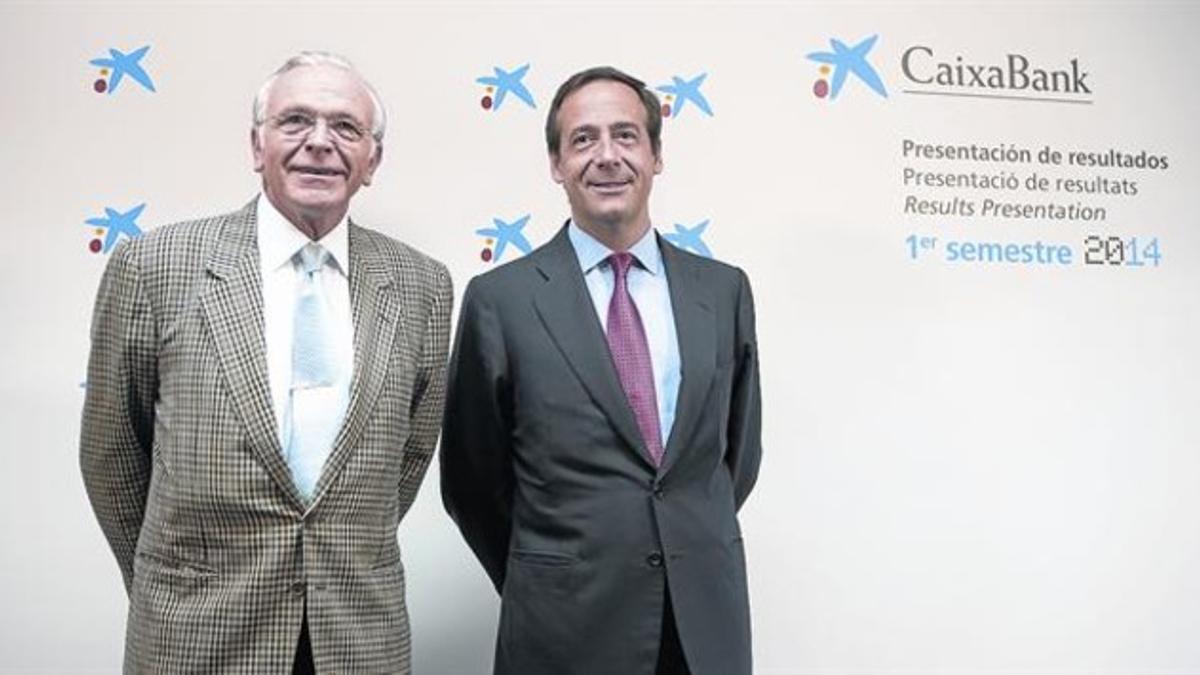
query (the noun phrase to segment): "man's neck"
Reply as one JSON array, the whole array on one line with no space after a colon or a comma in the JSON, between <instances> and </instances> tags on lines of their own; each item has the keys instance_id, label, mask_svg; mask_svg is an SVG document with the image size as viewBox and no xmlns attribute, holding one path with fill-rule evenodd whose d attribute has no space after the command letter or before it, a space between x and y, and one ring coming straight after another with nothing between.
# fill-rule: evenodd
<instances>
[{"instance_id":1,"label":"man's neck","mask_svg":"<svg viewBox=\"0 0 1200 675\"><path fill-rule=\"evenodd\" d=\"M309 212L284 208L279 204L268 194L264 193L273 206L291 225L304 234L312 241L318 241L331 231L341 222L345 215L345 211L334 213L329 211Z\"/></svg>"},{"instance_id":2,"label":"man's neck","mask_svg":"<svg viewBox=\"0 0 1200 675\"><path fill-rule=\"evenodd\" d=\"M587 222L578 218L573 215L573 221L584 231L609 249L615 252L622 252L627 251L645 236L650 227L649 218L623 223Z\"/></svg>"}]
</instances>

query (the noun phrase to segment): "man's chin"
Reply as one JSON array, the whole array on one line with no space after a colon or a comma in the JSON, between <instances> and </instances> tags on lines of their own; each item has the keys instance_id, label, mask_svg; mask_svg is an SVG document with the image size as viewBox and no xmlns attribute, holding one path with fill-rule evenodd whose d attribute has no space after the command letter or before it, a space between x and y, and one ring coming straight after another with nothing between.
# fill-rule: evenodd
<instances>
[{"instance_id":1,"label":"man's chin","mask_svg":"<svg viewBox=\"0 0 1200 675\"><path fill-rule=\"evenodd\" d=\"M627 214L623 211L602 211L598 212L592 211L581 215L579 218L575 218L576 224L581 226L586 230L615 232L621 229L622 225L627 221Z\"/></svg>"},{"instance_id":2,"label":"man's chin","mask_svg":"<svg viewBox=\"0 0 1200 675\"><path fill-rule=\"evenodd\" d=\"M613 200L602 200L598 203L594 202L586 205L591 208L585 208L582 215L593 221L614 224L620 222L629 216L630 212L623 200L611 199Z\"/></svg>"},{"instance_id":3,"label":"man's chin","mask_svg":"<svg viewBox=\"0 0 1200 675\"><path fill-rule=\"evenodd\" d=\"M293 220L297 219L310 222L325 221L335 217L339 220L348 208L348 200L339 192L335 193L306 191L288 191L285 205L277 205L281 213Z\"/></svg>"},{"instance_id":4,"label":"man's chin","mask_svg":"<svg viewBox=\"0 0 1200 675\"><path fill-rule=\"evenodd\" d=\"M288 198L301 210L326 210L344 207L348 201L341 189L307 189L292 191Z\"/></svg>"}]
</instances>

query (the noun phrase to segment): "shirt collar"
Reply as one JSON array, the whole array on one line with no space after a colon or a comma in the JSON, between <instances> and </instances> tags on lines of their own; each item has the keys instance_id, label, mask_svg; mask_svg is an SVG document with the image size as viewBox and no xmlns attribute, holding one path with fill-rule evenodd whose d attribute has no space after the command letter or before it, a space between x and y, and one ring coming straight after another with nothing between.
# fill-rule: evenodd
<instances>
[{"instance_id":1,"label":"shirt collar","mask_svg":"<svg viewBox=\"0 0 1200 675\"><path fill-rule=\"evenodd\" d=\"M292 264L293 258L298 251L311 241L308 236L299 230L278 211L266 196L260 194L256 206L256 221L258 225L258 243L263 271L272 272L287 264ZM337 225L317 242L328 251L335 268L344 276L348 276L348 217L344 215Z\"/></svg>"},{"instance_id":2,"label":"shirt collar","mask_svg":"<svg viewBox=\"0 0 1200 675\"><path fill-rule=\"evenodd\" d=\"M614 252L571 220L568 226L568 236L575 251L582 270L585 275ZM650 227L640 240L633 245L629 250L644 269L652 274L657 275L661 269L661 253L657 245L654 227Z\"/></svg>"}]
</instances>

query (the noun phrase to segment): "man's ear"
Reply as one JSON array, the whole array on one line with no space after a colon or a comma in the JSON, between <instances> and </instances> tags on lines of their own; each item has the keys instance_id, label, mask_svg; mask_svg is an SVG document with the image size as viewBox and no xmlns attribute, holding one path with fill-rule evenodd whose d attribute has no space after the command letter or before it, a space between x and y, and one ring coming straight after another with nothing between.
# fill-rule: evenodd
<instances>
[{"instance_id":1,"label":"man's ear","mask_svg":"<svg viewBox=\"0 0 1200 675\"><path fill-rule=\"evenodd\" d=\"M561 184L565 182L565 176L560 167L560 155L556 152L550 152L549 157L550 171L552 178L556 183Z\"/></svg>"},{"instance_id":2,"label":"man's ear","mask_svg":"<svg viewBox=\"0 0 1200 675\"><path fill-rule=\"evenodd\" d=\"M383 149L382 143L376 142L375 150L364 175L362 185L369 186L372 181L374 172L376 171L382 161Z\"/></svg>"},{"instance_id":3,"label":"man's ear","mask_svg":"<svg viewBox=\"0 0 1200 675\"><path fill-rule=\"evenodd\" d=\"M262 172L264 165L263 152L258 133L258 126L256 125L250 129L250 139L252 148L253 164L254 171L260 173Z\"/></svg>"}]
</instances>

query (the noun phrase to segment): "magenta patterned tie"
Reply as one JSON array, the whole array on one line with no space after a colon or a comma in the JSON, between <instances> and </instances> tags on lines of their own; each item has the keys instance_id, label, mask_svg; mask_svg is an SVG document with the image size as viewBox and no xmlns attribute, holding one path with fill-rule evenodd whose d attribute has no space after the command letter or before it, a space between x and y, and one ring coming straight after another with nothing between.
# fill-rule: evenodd
<instances>
[{"instance_id":1,"label":"magenta patterned tie","mask_svg":"<svg viewBox=\"0 0 1200 675\"><path fill-rule=\"evenodd\" d=\"M628 290L627 273L634 259L628 251L609 255L608 260L614 274L614 287L608 311L607 326L607 340L620 381L634 414L643 439L655 466L661 465L663 452L654 377L646 334L640 316Z\"/></svg>"}]
</instances>

